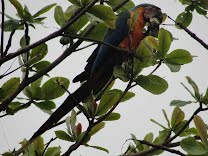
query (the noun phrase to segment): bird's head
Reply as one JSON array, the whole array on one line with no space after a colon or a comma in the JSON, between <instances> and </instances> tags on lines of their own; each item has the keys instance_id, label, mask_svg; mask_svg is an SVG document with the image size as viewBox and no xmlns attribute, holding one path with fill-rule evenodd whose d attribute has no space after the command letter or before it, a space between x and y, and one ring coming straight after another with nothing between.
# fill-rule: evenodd
<instances>
[{"instance_id":1,"label":"bird's head","mask_svg":"<svg viewBox=\"0 0 208 156\"><path fill-rule=\"evenodd\" d=\"M162 23L163 19L163 14L160 8L154 5L150 4L140 4L130 10L133 11L133 12L139 9L139 8L143 8L144 10L144 14L143 14L145 22L146 22L146 26L145 35L149 35L154 36L156 37L158 33L160 24Z\"/></svg>"}]
</instances>

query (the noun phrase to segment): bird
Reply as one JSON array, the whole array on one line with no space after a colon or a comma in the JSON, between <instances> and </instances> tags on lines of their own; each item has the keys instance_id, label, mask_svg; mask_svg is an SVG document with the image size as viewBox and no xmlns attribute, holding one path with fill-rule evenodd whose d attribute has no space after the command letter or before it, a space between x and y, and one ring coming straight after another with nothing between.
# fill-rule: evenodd
<instances>
[{"instance_id":1,"label":"bird","mask_svg":"<svg viewBox=\"0 0 208 156\"><path fill-rule=\"evenodd\" d=\"M105 44L99 44L93 52L87 61L87 64L84 71L73 79L73 82L82 82L83 84L73 93L69 95L62 104L49 118L34 134L29 141L30 142L36 138L41 135L55 124L64 116L68 113L81 102L92 93L95 94L101 90L111 78L113 74L113 69L116 65L120 65L125 61L128 56L128 52L126 53L120 51L116 49ZM131 9L122 12L117 15L116 24L116 29L108 29L103 40L103 42L107 43L111 45L122 49L126 49L131 51L135 51L144 37L159 30L159 25L161 24L163 16L160 8L154 5L145 3L138 5ZM145 25L149 22L149 26L145 32L144 31ZM153 18L157 19L156 22L151 22Z\"/></svg>"}]
</instances>

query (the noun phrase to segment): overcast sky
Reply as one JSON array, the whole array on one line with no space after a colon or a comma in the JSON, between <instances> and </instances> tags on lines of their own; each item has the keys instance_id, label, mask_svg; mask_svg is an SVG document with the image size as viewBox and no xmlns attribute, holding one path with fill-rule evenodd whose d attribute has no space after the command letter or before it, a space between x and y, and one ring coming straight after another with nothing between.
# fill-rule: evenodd
<instances>
[{"instance_id":1,"label":"overcast sky","mask_svg":"<svg viewBox=\"0 0 208 156\"><path fill-rule=\"evenodd\" d=\"M119 155L122 152L126 150L121 148L126 139L130 138L131 133L135 134L139 139L143 139L146 134L150 132L154 132L155 136L158 135L159 127L150 122L151 117L152 118L165 124L165 120L162 114L162 109L166 109L168 114L170 117L173 107L169 106L170 101L174 99L189 100L193 100L184 88L180 85L180 81L186 83L185 76L190 76L198 84L201 91L205 92L206 88L208 85L208 74L207 69L208 51L183 31L171 26L163 26L172 33L174 37L180 39L173 42L170 51L176 49L181 48L190 51L192 55L197 56L191 64L183 66L179 73L171 73L168 68L164 65L155 73L168 81L169 87L167 91L160 96L153 95L146 91L136 86L132 91L136 93L136 97L125 103L120 104L115 111L121 113L121 119L114 122L108 122L103 130L93 137L89 144L94 145L99 145L109 149L111 156ZM35 107L31 107L25 111L21 111L13 116L6 117L0 120L0 153L2 153L9 149L13 151L13 147L18 147L18 143L24 138L29 139L32 135L46 120L49 116ZM49 73L51 77L60 76L66 77L71 80L83 70L87 58L93 50L93 46L87 50L82 51L73 54ZM163 12L175 19L180 12L184 11L184 7L176 0L135 0L135 4L148 3L154 4L161 8ZM30 29L30 35L32 39L32 43L55 31L59 28L53 18L53 11L51 11L45 15L49 17L44 24L45 28L38 26L36 30ZM208 44L208 33L207 29L208 25L208 20L201 16L194 14L192 23L189 29L198 35L203 40ZM38 0L34 1L28 0L19 0L22 4L26 4L33 14L34 13L41 8L48 4L56 3L66 9L70 4L67 0L59 0L58 2L54 0ZM55 39L48 42L49 48L49 52L46 59L52 61L56 59L62 53L65 48L59 44L59 39ZM75 156L79 155L86 156L90 155L92 156L96 155L103 156L107 155L106 153L85 147L81 147L71 155ZM24 34L17 32L13 42L13 46L10 51L13 52L19 48L19 39ZM5 1L6 5L6 13L13 16L17 11L10 5L9 1ZM186 119L190 116L196 108L194 105L193 105L182 108L186 113ZM68 142L55 141L53 145L62 145L64 152L69 146ZM50 132L44 135L46 142L52 137L54 137L53 129ZM71 84L69 89L71 92L80 86L79 84ZM1 75L8 67L8 63L0 69ZM64 100L65 95L63 98L56 100L57 106ZM118 87L125 87L126 84L120 82L117 83ZM10 76L20 76L19 71ZM65 124L56 129L66 129ZM208 118L208 115L200 113L204 116L204 120ZM83 118L79 118L79 122L84 123ZM0 85L1 85L7 80L1 80ZM171 155L168 153L164 153L163 156ZM168 19L165 23L172 23ZM149 72L149 70L144 73L144 74Z\"/></svg>"}]
</instances>

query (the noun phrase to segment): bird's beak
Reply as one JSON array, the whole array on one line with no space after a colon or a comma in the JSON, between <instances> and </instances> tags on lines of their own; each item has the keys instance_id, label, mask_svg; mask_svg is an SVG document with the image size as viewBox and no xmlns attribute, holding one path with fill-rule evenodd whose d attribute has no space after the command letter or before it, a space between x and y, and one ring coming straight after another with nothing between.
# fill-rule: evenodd
<instances>
[{"instance_id":1,"label":"bird's beak","mask_svg":"<svg viewBox=\"0 0 208 156\"><path fill-rule=\"evenodd\" d=\"M156 8L152 9L147 9L145 12L144 16L147 21L148 25L147 26L147 31L145 33L146 35L150 35L156 37L157 37L158 31L159 31L159 27L163 20L163 15L160 9L159 8Z\"/></svg>"}]
</instances>

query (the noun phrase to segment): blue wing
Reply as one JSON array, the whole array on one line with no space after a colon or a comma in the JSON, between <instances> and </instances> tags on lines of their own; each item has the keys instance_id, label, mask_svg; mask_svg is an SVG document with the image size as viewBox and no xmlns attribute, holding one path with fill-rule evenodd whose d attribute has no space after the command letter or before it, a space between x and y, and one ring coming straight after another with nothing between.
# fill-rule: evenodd
<instances>
[{"instance_id":1,"label":"blue wing","mask_svg":"<svg viewBox=\"0 0 208 156\"><path fill-rule=\"evenodd\" d=\"M129 11L125 11L121 13L118 16L116 23L116 28L112 30L113 29L109 29L107 32L103 41L114 46L118 46L128 34L129 30L128 21L129 18L130 20L130 13ZM116 59L116 57L111 57L111 56L115 55L111 53L115 53L115 49L114 49L110 47L105 45L101 45L97 53L97 55L93 64L91 74L96 73L98 69L99 71L100 66L101 66L108 60L110 60L109 64L113 63L113 64L117 62ZM115 62L110 62L113 61Z\"/></svg>"},{"instance_id":2,"label":"blue wing","mask_svg":"<svg viewBox=\"0 0 208 156\"><path fill-rule=\"evenodd\" d=\"M118 53L116 55L116 50L108 46L104 45L98 45L96 49L93 51L92 55L88 58L87 62L88 62L85 68L84 72L83 72L74 78L73 82L78 82L78 81L82 82L89 79L91 77L97 75L98 79L99 79L107 72L109 73L108 76L109 77L112 72L113 66L118 62L119 58ZM118 46L124 38L128 35L129 29L128 24L128 20L130 17L130 12L128 11L124 11L118 15L118 17L116 21L116 28L112 30L111 29L107 30L106 34L103 41L110 44L114 46ZM107 81L108 77L106 80Z\"/></svg>"}]
</instances>

